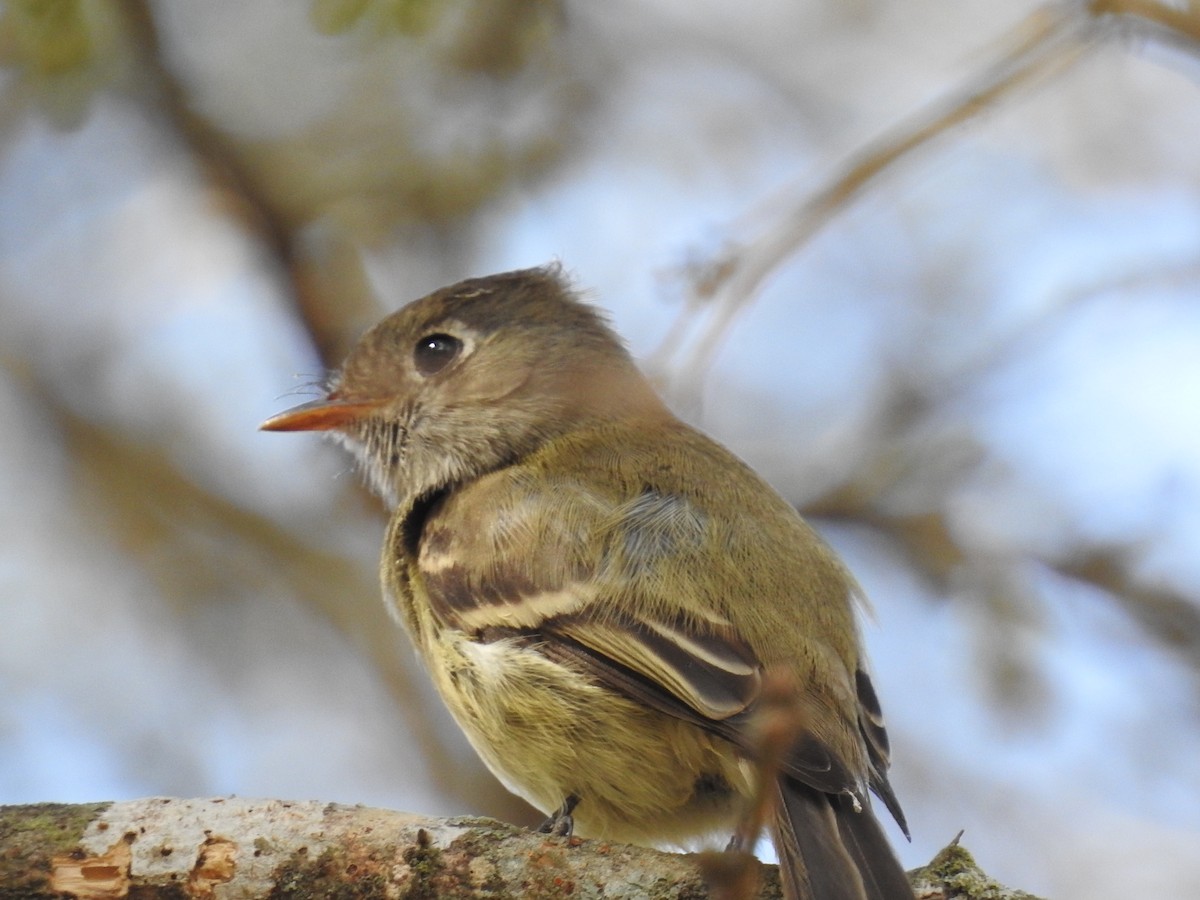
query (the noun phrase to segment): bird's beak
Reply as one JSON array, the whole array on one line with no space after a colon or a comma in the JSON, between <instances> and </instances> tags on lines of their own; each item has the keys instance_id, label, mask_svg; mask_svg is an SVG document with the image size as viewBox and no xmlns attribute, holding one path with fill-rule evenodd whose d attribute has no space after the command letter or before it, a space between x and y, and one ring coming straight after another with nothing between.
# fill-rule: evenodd
<instances>
[{"instance_id":1,"label":"bird's beak","mask_svg":"<svg viewBox=\"0 0 1200 900\"><path fill-rule=\"evenodd\" d=\"M348 400L324 398L305 403L275 415L263 422L258 429L265 431L330 431L348 426L378 410L385 401L378 400L352 401Z\"/></svg>"}]
</instances>

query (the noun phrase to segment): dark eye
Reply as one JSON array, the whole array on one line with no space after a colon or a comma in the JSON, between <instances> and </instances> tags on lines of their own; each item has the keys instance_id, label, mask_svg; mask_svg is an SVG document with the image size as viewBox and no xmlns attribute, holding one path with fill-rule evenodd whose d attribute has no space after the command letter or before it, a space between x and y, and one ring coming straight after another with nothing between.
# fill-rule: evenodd
<instances>
[{"instance_id":1,"label":"dark eye","mask_svg":"<svg viewBox=\"0 0 1200 900\"><path fill-rule=\"evenodd\" d=\"M440 371L456 358L463 348L462 341L450 335L438 333L423 337L417 343L414 349L414 364L419 373L425 376L430 376Z\"/></svg>"}]
</instances>

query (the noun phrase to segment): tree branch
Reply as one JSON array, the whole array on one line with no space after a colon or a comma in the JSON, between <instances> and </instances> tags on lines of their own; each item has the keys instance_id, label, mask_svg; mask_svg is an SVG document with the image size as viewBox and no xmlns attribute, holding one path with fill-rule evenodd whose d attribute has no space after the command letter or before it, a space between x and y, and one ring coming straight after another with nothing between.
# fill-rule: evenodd
<instances>
[{"instance_id":1,"label":"tree branch","mask_svg":"<svg viewBox=\"0 0 1200 900\"><path fill-rule=\"evenodd\" d=\"M0 898L137 898L289 897L422 898L449 897L698 898L708 896L693 855L674 854L598 841L564 840L481 818L431 818L358 806L272 800L151 798L115 803L0 806ZM987 898L1021 900L1031 895L1005 890L985 876L956 840L928 866L911 873L919 900ZM774 867L760 865L759 899L780 896Z\"/></svg>"}]
</instances>

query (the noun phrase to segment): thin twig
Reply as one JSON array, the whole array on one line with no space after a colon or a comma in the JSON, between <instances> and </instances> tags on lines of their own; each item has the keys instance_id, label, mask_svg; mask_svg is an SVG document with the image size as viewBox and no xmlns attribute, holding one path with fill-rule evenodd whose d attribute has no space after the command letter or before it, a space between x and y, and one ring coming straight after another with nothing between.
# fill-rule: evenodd
<instances>
[{"instance_id":1,"label":"thin twig","mask_svg":"<svg viewBox=\"0 0 1200 900\"><path fill-rule=\"evenodd\" d=\"M283 273L294 304L324 361L331 365L338 361L338 353L313 288L303 269L295 235L297 223L290 221L268 194L258 178L244 163L229 140L215 127L194 111L185 90L167 64L157 24L147 0L129 0L122 9L129 33L137 45L157 108L185 143L214 185L223 191L224 197L237 204L237 209Z\"/></svg>"},{"instance_id":2,"label":"thin twig","mask_svg":"<svg viewBox=\"0 0 1200 900\"><path fill-rule=\"evenodd\" d=\"M954 95L914 114L849 159L837 175L752 245L736 248L705 270L710 276L704 285L693 289L699 299L708 299L715 311L686 362L679 367L681 384L695 384L705 371L734 318L757 298L766 280L881 173L957 125L995 107L998 101L1077 62L1091 45L1097 21L1075 2L1038 8L1019 25L1006 43L1012 48ZM659 351L660 368L665 361Z\"/></svg>"},{"instance_id":3,"label":"thin twig","mask_svg":"<svg viewBox=\"0 0 1200 900\"><path fill-rule=\"evenodd\" d=\"M1098 16L1111 15L1124 17L1131 20L1141 20L1141 24L1150 24L1166 30L1171 37L1184 39L1191 44L1200 44L1200 8L1193 2L1182 8L1153 0L1090 0L1089 9L1092 14Z\"/></svg>"}]
</instances>

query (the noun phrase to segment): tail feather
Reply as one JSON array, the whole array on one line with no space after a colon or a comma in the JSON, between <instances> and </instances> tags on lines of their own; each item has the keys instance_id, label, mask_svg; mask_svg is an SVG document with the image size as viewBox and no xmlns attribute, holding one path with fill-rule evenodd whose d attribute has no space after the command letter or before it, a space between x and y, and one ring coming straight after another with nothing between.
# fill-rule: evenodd
<instances>
[{"instance_id":1,"label":"tail feather","mask_svg":"<svg viewBox=\"0 0 1200 900\"><path fill-rule=\"evenodd\" d=\"M903 869L894 855L880 825L868 806L856 811L839 797L816 790L791 777L781 776L778 781L779 795L775 824L777 852L780 858L784 896L788 900L913 900L914 895Z\"/></svg>"}]
</instances>

